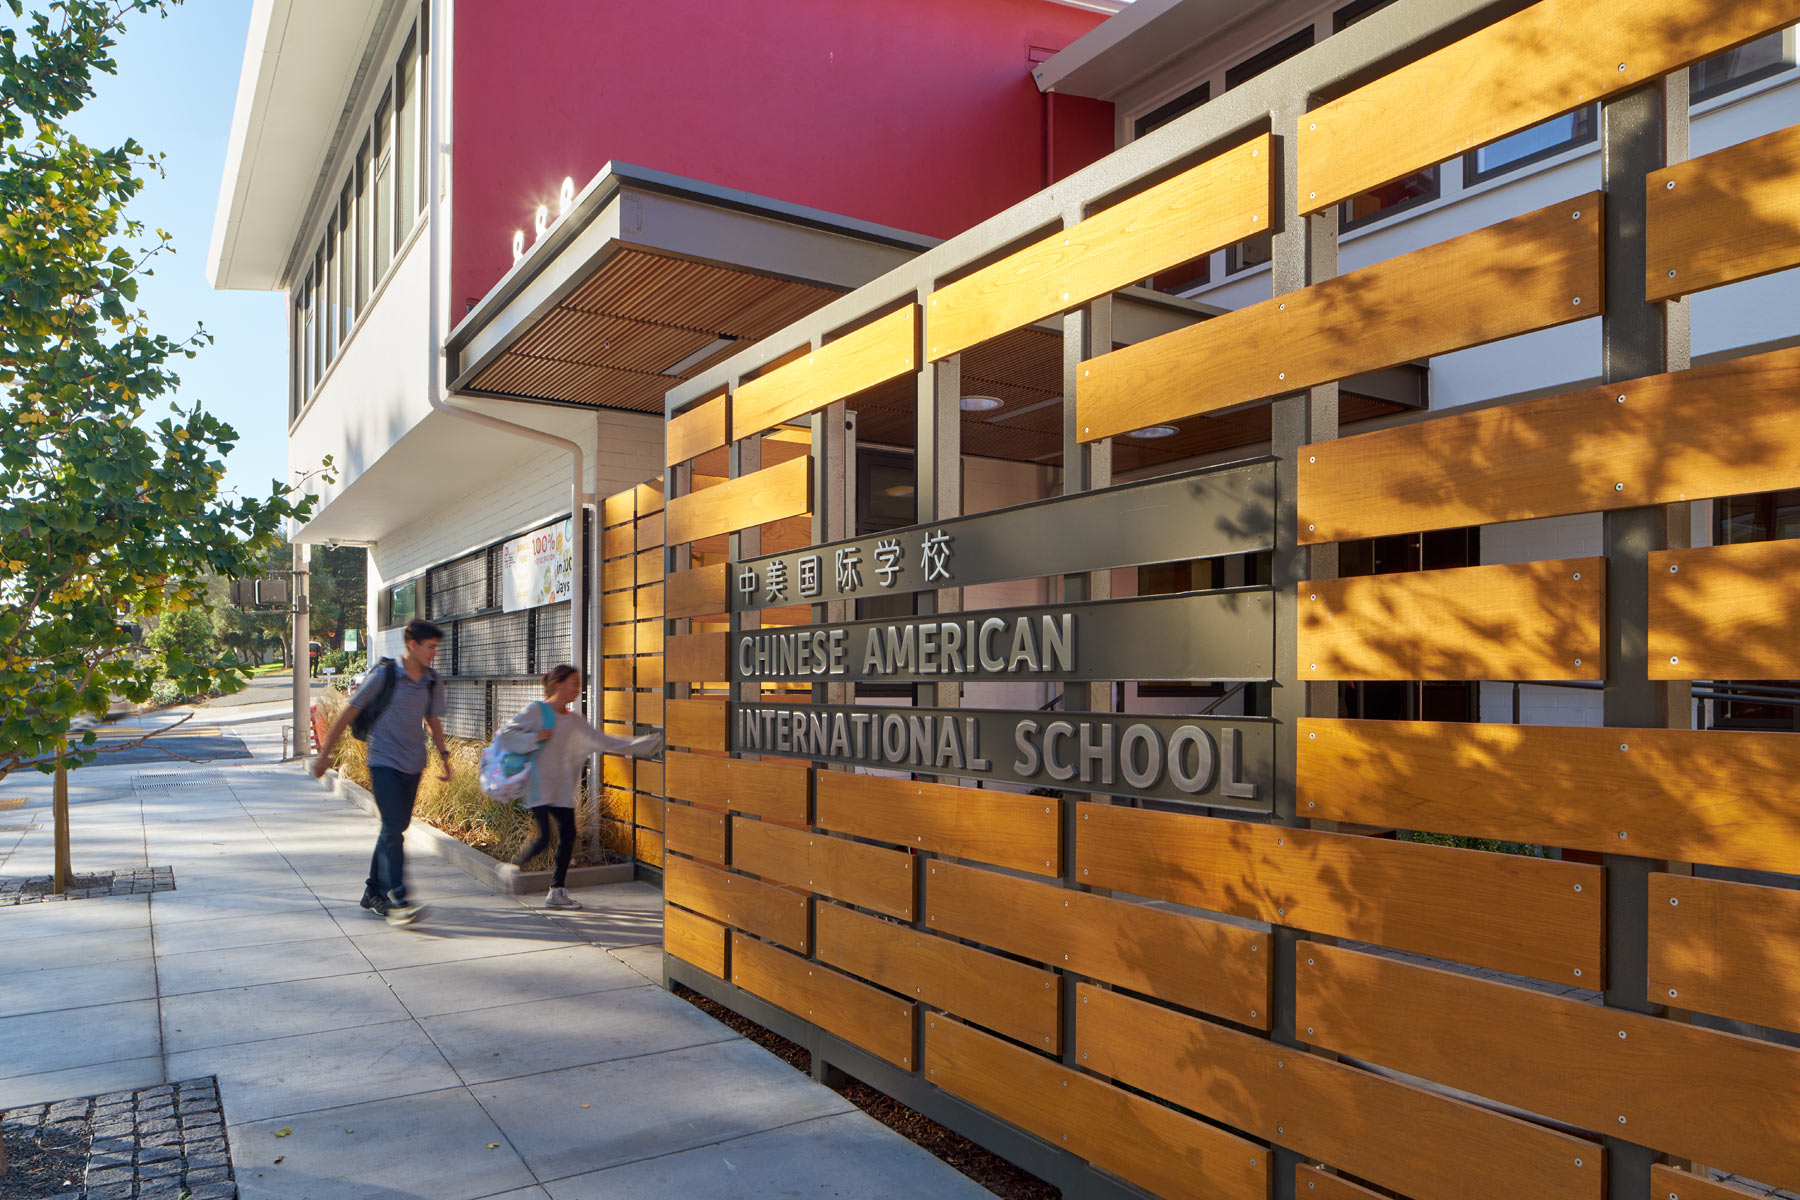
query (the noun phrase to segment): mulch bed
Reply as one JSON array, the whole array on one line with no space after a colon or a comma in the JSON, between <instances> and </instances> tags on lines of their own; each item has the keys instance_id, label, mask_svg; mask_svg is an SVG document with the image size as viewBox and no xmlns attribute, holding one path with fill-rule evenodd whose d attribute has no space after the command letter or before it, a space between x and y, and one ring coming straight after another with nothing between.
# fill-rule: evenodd
<instances>
[{"instance_id":1,"label":"mulch bed","mask_svg":"<svg viewBox=\"0 0 1800 1200\"><path fill-rule=\"evenodd\" d=\"M904 1136L1004 1200L1061 1200L1060 1190L858 1080L846 1076L835 1090L862 1111ZM811 1073L810 1052L792 1042L678 983L672 992L803 1073Z\"/></svg>"}]
</instances>

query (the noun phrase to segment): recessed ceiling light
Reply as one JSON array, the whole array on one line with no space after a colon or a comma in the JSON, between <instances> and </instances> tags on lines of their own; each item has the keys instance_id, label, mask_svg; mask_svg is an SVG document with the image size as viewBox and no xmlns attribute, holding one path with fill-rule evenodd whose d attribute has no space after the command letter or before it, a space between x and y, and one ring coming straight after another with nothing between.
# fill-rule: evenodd
<instances>
[{"instance_id":1,"label":"recessed ceiling light","mask_svg":"<svg viewBox=\"0 0 1800 1200\"><path fill-rule=\"evenodd\" d=\"M1157 439L1170 437L1175 435L1180 431L1176 427L1165 425L1155 425L1137 430L1128 432L1125 436L1141 439Z\"/></svg>"},{"instance_id":2,"label":"recessed ceiling light","mask_svg":"<svg viewBox=\"0 0 1800 1200\"><path fill-rule=\"evenodd\" d=\"M1003 401L999 398L987 395L965 395L960 398L960 407L963 412L981 412L990 411L1002 407Z\"/></svg>"}]
</instances>

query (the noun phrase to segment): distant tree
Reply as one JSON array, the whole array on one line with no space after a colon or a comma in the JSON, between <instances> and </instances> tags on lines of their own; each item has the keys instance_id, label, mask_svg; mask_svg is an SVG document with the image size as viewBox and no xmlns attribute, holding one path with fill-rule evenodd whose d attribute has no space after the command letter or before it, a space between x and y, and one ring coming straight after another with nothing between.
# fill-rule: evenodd
<instances>
[{"instance_id":1,"label":"distant tree","mask_svg":"<svg viewBox=\"0 0 1800 1200\"><path fill-rule=\"evenodd\" d=\"M344 632L352 628L366 630L367 556L364 548L344 546L334 547L314 546L311 555L308 578L311 637L333 648L342 649Z\"/></svg>"},{"instance_id":2,"label":"distant tree","mask_svg":"<svg viewBox=\"0 0 1800 1200\"><path fill-rule=\"evenodd\" d=\"M27 16L22 0L3 0L15 20L0 27L0 493L0 776L32 761L45 770L76 715L104 715L113 696L143 702L161 673L189 695L243 686L232 665L183 643L162 654L132 656L129 624L206 607L205 578L251 575L288 520L309 516L314 501L276 483L263 499L222 493L223 460L237 442L237 432L196 405L169 404L169 416L155 416L180 383L170 360L192 356L211 339L202 328L177 340L154 332L136 301L138 282L159 255L173 252L168 236L124 215L146 172L163 166L133 139L112 148L92 147L70 133L64 122L93 96L93 76L117 72L111 48L126 16L165 13L169 0L55 0ZM75 762L92 761L91 732Z\"/></svg>"}]
</instances>

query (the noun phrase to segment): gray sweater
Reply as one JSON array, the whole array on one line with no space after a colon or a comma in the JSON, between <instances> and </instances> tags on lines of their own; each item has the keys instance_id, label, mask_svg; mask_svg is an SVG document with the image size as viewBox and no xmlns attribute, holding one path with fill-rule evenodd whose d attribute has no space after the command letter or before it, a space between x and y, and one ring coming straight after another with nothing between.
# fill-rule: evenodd
<instances>
[{"instance_id":1,"label":"gray sweater","mask_svg":"<svg viewBox=\"0 0 1800 1200\"><path fill-rule=\"evenodd\" d=\"M622 738L597 731L580 713L556 712L551 738L535 753L533 776L528 786L525 802L528 807L573 807L574 789L583 760L595 753L647 758L661 752L664 737L660 731L635 738ZM534 702L513 718L496 736L503 751L528 755L538 744L537 735L544 727L544 703Z\"/></svg>"}]
</instances>

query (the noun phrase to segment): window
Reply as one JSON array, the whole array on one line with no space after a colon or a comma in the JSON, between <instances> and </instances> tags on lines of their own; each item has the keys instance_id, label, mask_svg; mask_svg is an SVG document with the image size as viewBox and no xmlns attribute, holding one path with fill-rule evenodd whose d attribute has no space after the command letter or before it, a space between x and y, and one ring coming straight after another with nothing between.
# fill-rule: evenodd
<instances>
[{"instance_id":1,"label":"window","mask_svg":"<svg viewBox=\"0 0 1800 1200\"><path fill-rule=\"evenodd\" d=\"M1690 67L1690 104L1701 102L1790 68L1796 63L1790 31L1776 31Z\"/></svg>"},{"instance_id":2,"label":"window","mask_svg":"<svg viewBox=\"0 0 1800 1200\"><path fill-rule=\"evenodd\" d=\"M1371 719L1475 722L1479 717L1479 684L1472 682L1361 681L1339 685L1340 709L1344 716ZM1431 570L1479 564L1479 528L1469 527L1340 543L1339 574L1344 577Z\"/></svg>"},{"instance_id":3,"label":"window","mask_svg":"<svg viewBox=\"0 0 1800 1200\"><path fill-rule=\"evenodd\" d=\"M424 151L418 155L417 180L418 212L422 213L428 200L430 148L426 140L429 134L429 82L430 78L428 5L422 7L418 25L418 72L415 78L420 82L408 90L415 91L420 86L427 90L419 95L419 139Z\"/></svg>"},{"instance_id":4,"label":"window","mask_svg":"<svg viewBox=\"0 0 1800 1200\"><path fill-rule=\"evenodd\" d=\"M381 629L393 628L405 625L409 621L421 615L420 593L421 579L415 579L410 581L385 588L382 593L380 607Z\"/></svg>"},{"instance_id":5,"label":"window","mask_svg":"<svg viewBox=\"0 0 1800 1200\"><path fill-rule=\"evenodd\" d=\"M1597 106L1589 106L1544 122L1476 149L1465 156L1465 182L1473 184L1593 141L1597 136Z\"/></svg>"},{"instance_id":6,"label":"window","mask_svg":"<svg viewBox=\"0 0 1800 1200\"><path fill-rule=\"evenodd\" d=\"M1231 275L1270 262L1272 257L1272 239L1270 233L1262 233L1228 247L1226 255L1226 274Z\"/></svg>"},{"instance_id":7,"label":"window","mask_svg":"<svg viewBox=\"0 0 1800 1200\"><path fill-rule=\"evenodd\" d=\"M341 192L336 225L341 238L337 286L340 339L347 339L359 308L354 299L355 259L354 195L352 181L347 180Z\"/></svg>"},{"instance_id":8,"label":"window","mask_svg":"<svg viewBox=\"0 0 1800 1200\"><path fill-rule=\"evenodd\" d=\"M1314 29L1310 25L1227 70L1225 91L1233 89L1312 46L1314 42Z\"/></svg>"},{"instance_id":9,"label":"window","mask_svg":"<svg viewBox=\"0 0 1800 1200\"><path fill-rule=\"evenodd\" d=\"M401 53L395 76L395 139L396 147L394 168L396 249L410 231L417 211L417 166L419 142L419 106L415 98L418 82L417 34L408 39Z\"/></svg>"},{"instance_id":10,"label":"window","mask_svg":"<svg viewBox=\"0 0 1800 1200\"><path fill-rule=\"evenodd\" d=\"M1723 498L1715 502L1715 544L1722 545L1800 538L1800 488ZM1760 699L1716 700L1712 706L1712 727L1800 731L1800 705L1791 697L1773 697L1766 694ZM1740 686L1754 694L1754 689L1800 689L1800 681L1761 681L1738 683L1715 681L1714 688L1724 692ZM1791 702L1776 703L1781 698Z\"/></svg>"},{"instance_id":11,"label":"window","mask_svg":"<svg viewBox=\"0 0 1800 1200\"><path fill-rule=\"evenodd\" d=\"M1378 220L1435 199L1439 197L1439 179L1437 166L1433 166L1394 182L1355 196L1341 204L1340 230L1349 230L1370 224Z\"/></svg>"},{"instance_id":12,"label":"window","mask_svg":"<svg viewBox=\"0 0 1800 1200\"><path fill-rule=\"evenodd\" d=\"M1335 11L1333 15L1333 33L1342 32L1377 11L1389 6L1395 0L1354 0L1354 2L1346 5Z\"/></svg>"},{"instance_id":13,"label":"window","mask_svg":"<svg viewBox=\"0 0 1800 1200\"><path fill-rule=\"evenodd\" d=\"M1137 119L1134 123L1134 138L1140 138L1205 103L1210 97L1210 83L1203 82L1198 86L1176 97Z\"/></svg>"},{"instance_id":14,"label":"window","mask_svg":"<svg viewBox=\"0 0 1800 1200\"><path fill-rule=\"evenodd\" d=\"M291 375L296 396L289 410L296 415L344 345L425 208L428 156L422 152L427 109L424 8L418 20L406 31L389 75L374 82L382 89L355 155L343 166L344 177L327 205L304 283L293 285L290 293L293 365Z\"/></svg>"},{"instance_id":15,"label":"window","mask_svg":"<svg viewBox=\"0 0 1800 1200\"><path fill-rule=\"evenodd\" d=\"M365 137L357 155L354 177L356 196L356 209L357 274L355 306L359 313L365 309L374 278L371 227L373 216L373 206L370 202L367 191L369 179L369 139Z\"/></svg>"},{"instance_id":16,"label":"window","mask_svg":"<svg viewBox=\"0 0 1800 1200\"><path fill-rule=\"evenodd\" d=\"M391 122L391 94L384 95L376 109L372 134L372 171L371 201L374 211L373 244L370 283L372 292L384 275L393 254L393 184Z\"/></svg>"}]
</instances>

